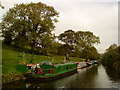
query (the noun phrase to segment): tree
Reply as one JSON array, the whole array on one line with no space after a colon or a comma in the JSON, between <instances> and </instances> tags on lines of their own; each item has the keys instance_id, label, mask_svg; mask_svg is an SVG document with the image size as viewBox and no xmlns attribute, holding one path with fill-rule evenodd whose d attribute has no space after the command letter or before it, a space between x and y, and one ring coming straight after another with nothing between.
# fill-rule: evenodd
<instances>
[{"instance_id":1,"label":"tree","mask_svg":"<svg viewBox=\"0 0 120 90\"><path fill-rule=\"evenodd\" d=\"M58 55L70 55L70 54L73 49L74 48L66 44L64 44L58 47Z\"/></svg>"},{"instance_id":2,"label":"tree","mask_svg":"<svg viewBox=\"0 0 120 90\"><path fill-rule=\"evenodd\" d=\"M107 50L106 48L106 52L113 50L115 50L117 48L117 44L112 44Z\"/></svg>"},{"instance_id":3,"label":"tree","mask_svg":"<svg viewBox=\"0 0 120 90\"><path fill-rule=\"evenodd\" d=\"M100 42L100 41L99 37L95 36L92 32L88 31L77 31L76 34L76 40L77 46L80 46L80 48L83 48L87 46L89 47L94 45L95 44L101 43Z\"/></svg>"},{"instance_id":4,"label":"tree","mask_svg":"<svg viewBox=\"0 0 120 90\"><path fill-rule=\"evenodd\" d=\"M69 30L65 31L65 32L60 34L58 37L58 39L65 43L65 45L61 46L59 49L59 51L62 51L60 49L63 49L64 53L65 55L66 53L66 57L69 61L69 56L72 51L73 49L74 51L73 47L74 49L75 39L76 39L75 36L75 32L72 30Z\"/></svg>"},{"instance_id":5,"label":"tree","mask_svg":"<svg viewBox=\"0 0 120 90\"><path fill-rule=\"evenodd\" d=\"M57 21L58 13L52 6L49 6L40 2L39 3L21 4L16 4L13 8L9 9L9 10L3 17L3 23L2 32L6 42L10 37L11 41L11 42L8 43L14 42L16 46L26 46L24 45L30 46L32 51L34 51L37 46L38 48L38 45L41 45L44 40L44 39L42 38L47 36L47 40L48 39L52 37L52 33L50 33L54 30L55 26L54 23L58 22Z\"/></svg>"},{"instance_id":6,"label":"tree","mask_svg":"<svg viewBox=\"0 0 120 90\"><path fill-rule=\"evenodd\" d=\"M114 68L115 70L119 70L120 72L119 66L120 68L120 46L118 46L115 44L111 45L107 50L106 48L106 51L103 55L101 60L102 64L108 68Z\"/></svg>"},{"instance_id":7,"label":"tree","mask_svg":"<svg viewBox=\"0 0 120 90\"><path fill-rule=\"evenodd\" d=\"M99 37L95 36L92 32L88 31L79 31L75 32L72 30L68 30L58 36L59 41L60 40L70 47L72 47L72 49L67 49L69 50L66 49L69 54L72 52L73 52L73 56L77 56L81 54L84 54L86 55L83 55L82 56L84 57L88 55L84 52L91 54L92 54L91 58L92 56L93 58L93 55L93 54L91 53L95 52L97 56L98 57L94 57L95 58L99 57L98 56L98 53L95 47L92 46L95 44L101 43L100 42L100 41ZM87 49L88 47L88 51Z\"/></svg>"},{"instance_id":8,"label":"tree","mask_svg":"<svg viewBox=\"0 0 120 90\"><path fill-rule=\"evenodd\" d=\"M75 43L75 38L76 40L75 33L73 30L69 30L65 31L65 32L60 34L58 37L58 39L65 43L66 44L70 46L74 45Z\"/></svg>"},{"instance_id":9,"label":"tree","mask_svg":"<svg viewBox=\"0 0 120 90\"><path fill-rule=\"evenodd\" d=\"M41 53L40 54L48 55L49 54L57 54L57 48L59 47L59 43L55 41L56 37L54 35L50 36L46 34L47 35L43 35L43 37L41 39L41 43L39 43L39 49L35 49L37 50Z\"/></svg>"},{"instance_id":10,"label":"tree","mask_svg":"<svg viewBox=\"0 0 120 90\"><path fill-rule=\"evenodd\" d=\"M85 47L82 51L81 55L79 56L82 58L88 58L92 60L95 60L100 58L100 54L98 53L96 48L94 46L88 47L89 46Z\"/></svg>"}]
</instances>

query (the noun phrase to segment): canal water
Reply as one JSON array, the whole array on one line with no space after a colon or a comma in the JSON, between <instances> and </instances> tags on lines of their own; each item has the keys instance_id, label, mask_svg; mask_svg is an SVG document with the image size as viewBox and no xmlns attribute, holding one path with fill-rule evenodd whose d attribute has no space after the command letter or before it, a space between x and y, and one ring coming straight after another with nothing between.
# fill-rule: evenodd
<instances>
[{"instance_id":1,"label":"canal water","mask_svg":"<svg viewBox=\"0 0 120 90\"><path fill-rule=\"evenodd\" d=\"M9 83L2 86L4 87L1 88L119 88L120 90L120 78L117 77L120 77L119 75L117 75L112 71L106 71L106 69L101 65L93 65L95 66L91 66L83 69L79 69L78 72L79 73L76 73L67 77L57 80L43 83L22 81L18 81ZM110 76L109 74L110 72Z\"/></svg>"}]
</instances>

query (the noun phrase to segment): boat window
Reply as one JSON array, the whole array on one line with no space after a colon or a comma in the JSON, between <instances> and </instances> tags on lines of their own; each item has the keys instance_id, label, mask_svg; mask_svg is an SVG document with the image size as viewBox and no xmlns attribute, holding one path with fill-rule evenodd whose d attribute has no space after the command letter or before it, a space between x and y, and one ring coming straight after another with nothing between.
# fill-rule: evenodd
<instances>
[{"instance_id":1,"label":"boat window","mask_svg":"<svg viewBox=\"0 0 120 90\"><path fill-rule=\"evenodd\" d=\"M65 68L68 70L68 67Z\"/></svg>"},{"instance_id":2,"label":"boat window","mask_svg":"<svg viewBox=\"0 0 120 90\"><path fill-rule=\"evenodd\" d=\"M27 69L31 69L31 66L27 66Z\"/></svg>"}]
</instances>

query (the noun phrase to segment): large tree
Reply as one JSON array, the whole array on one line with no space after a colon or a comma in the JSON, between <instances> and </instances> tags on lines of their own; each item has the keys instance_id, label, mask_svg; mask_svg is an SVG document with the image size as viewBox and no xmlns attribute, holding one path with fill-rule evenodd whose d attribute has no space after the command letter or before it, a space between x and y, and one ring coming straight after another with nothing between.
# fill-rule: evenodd
<instances>
[{"instance_id":1,"label":"large tree","mask_svg":"<svg viewBox=\"0 0 120 90\"><path fill-rule=\"evenodd\" d=\"M9 44L13 41L17 46L23 46L27 45L31 47L32 50L36 49L34 48L40 46L44 46L43 43L44 39L46 38L48 39L52 37L52 33L50 33L54 30L55 26L55 25L53 24L57 22L58 12L51 6L49 6L43 3L39 2L39 3L20 4L16 4L13 8L9 9L9 10L3 17L2 28L2 32L5 39L5 42ZM47 40L50 41L52 40Z\"/></svg>"},{"instance_id":2,"label":"large tree","mask_svg":"<svg viewBox=\"0 0 120 90\"><path fill-rule=\"evenodd\" d=\"M67 46L72 47L72 50L71 48L67 50L68 49L66 49L69 54L70 54L70 52L74 53L76 57L77 56L81 54L86 54L85 53L85 52L90 53L92 54L91 58L92 56L93 58L93 54L90 52L92 52L93 49L94 52L98 52L97 51L93 45L96 44L100 43L100 41L99 37L95 36L92 32L88 31L78 31L76 32L72 30L69 30L65 31L66 32L60 34L58 37L58 39L65 43ZM88 48L89 46L89 50L85 50ZM63 47L66 45L61 46ZM86 56L87 58L87 53ZM85 55L81 55L83 56Z\"/></svg>"}]
</instances>

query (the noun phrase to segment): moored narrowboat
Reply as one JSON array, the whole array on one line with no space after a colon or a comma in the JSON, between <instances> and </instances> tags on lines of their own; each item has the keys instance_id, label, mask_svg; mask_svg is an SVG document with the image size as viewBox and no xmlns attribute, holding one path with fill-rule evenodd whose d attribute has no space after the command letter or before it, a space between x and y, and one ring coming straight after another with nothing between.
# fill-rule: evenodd
<instances>
[{"instance_id":1,"label":"moored narrowboat","mask_svg":"<svg viewBox=\"0 0 120 90\"><path fill-rule=\"evenodd\" d=\"M78 70L79 69L81 69L87 67L89 65L85 62L76 62Z\"/></svg>"},{"instance_id":2,"label":"moored narrowboat","mask_svg":"<svg viewBox=\"0 0 120 90\"><path fill-rule=\"evenodd\" d=\"M37 79L38 81L38 79L41 80L46 80L57 79L58 78L67 76L73 74L77 72L77 64L73 63L59 64L55 65L49 64L43 63L45 64L28 64L26 65L26 69L24 69L23 73L24 72L26 72L25 75L27 78ZM21 67L20 64L19 67ZM25 68L25 64L24 67Z\"/></svg>"}]
</instances>

